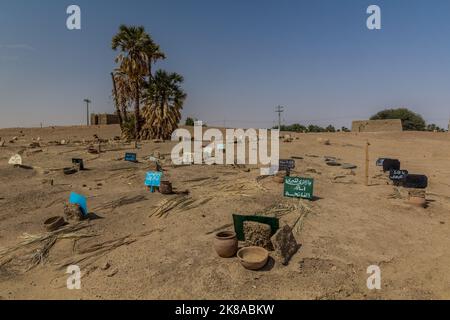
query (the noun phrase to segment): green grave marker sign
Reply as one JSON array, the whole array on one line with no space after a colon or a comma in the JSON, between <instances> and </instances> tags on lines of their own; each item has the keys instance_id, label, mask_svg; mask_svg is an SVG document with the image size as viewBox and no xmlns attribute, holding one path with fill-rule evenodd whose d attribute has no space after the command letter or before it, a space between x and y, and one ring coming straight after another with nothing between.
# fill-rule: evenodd
<instances>
[{"instance_id":1,"label":"green grave marker sign","mask_svg":"<svg viewBox=\"0 0 450 320\"><path fill-rule=\"evenodd\" d=\"M284 197L291 197L307 199L312 200L313 198L314 179L310 178L294 177L285 177L284 188Z\"/></svg>"}]
</instances>

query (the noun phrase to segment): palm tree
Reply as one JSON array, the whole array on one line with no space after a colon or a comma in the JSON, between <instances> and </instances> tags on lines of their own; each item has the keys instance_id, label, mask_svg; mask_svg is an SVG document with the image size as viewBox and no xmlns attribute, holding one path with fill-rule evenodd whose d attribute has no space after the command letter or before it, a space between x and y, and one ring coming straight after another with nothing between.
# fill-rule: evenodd
<instances>
[{"instance_id":1,"label":"palm tree","mask_svg":"<svg viewBox=\"0 0 450 320\"><path fill-rule=\"evenodd\" d=\"M169 73L163 70L158 70L153 78L153 80L146 88L144 98L145 106L143 109L143 116L145 123L142 129L142 137L148 139L169 139L173 131L176 129L181 118L181 111L185 100L187 96L179 85L184 81L182 76L176 73Z\"/></svg>"},{"instance_id":2,"label":"palm tree","mask_svg":"<svg viewBox=\"0 0 450 320\"><path fill-rule=\"evenodd\" d=\"M117 103L120 108L121 113L125 122L128 121L128 108L132 106L134 98L134 91L133 87L132 82L129 78L126 72L125 72L120 68L115 69L113 73L113 84L116 88L113 88L113 93L117 101Z\"/></svg>"},{"instance_id":3,"label":"palm tree","mask_svg":"<svg viewBox=\"0 0 450 320\"><path fill-rule=\"evenodd\" d=\"M149 78L149 84L153 78L152 71L152 64L158 61L158 60L162 60L167 59L165 55L161 50L159 46L159 45L154 44L153 46L149 47L147 52L148 58Z\"/></svg>"},{"instance_id":4,"label":"palm tree","mask_svg":"<svg viewBox=\"0 0 450 320\"><path fill-rule=\"evenodd\" d=\"M113 93L116 106L116 112L121 114L120 123L123 138L128 139L132 138L136 136L135 131L135 117L129 118L129 114L128 110L133 107L134 96L133 92L134 92L132 84L127 74L119 67L112 72L113 86Z\"/></svg>"},{"instance_id":5,"label":"palm tree","mask_svg":"<svg viewBox=\"0 0 450 320\"><path fill-rule=\"evenodd\" d=\"M116 59L116 63L118 63L122 72L125 73L132 86L133 94L135 105L134 113L135 115L135 138L138 139L141 129L140 104L141 96L141 86L150 69L149 70L149 65L151 62L151 56L149 55L156 46L149 35L145 31L144 27L140 26L138 27L132 26L120 25L118 33L112 38L112 50L120 50L120 52Z\"/></svg>"}]
</instances>

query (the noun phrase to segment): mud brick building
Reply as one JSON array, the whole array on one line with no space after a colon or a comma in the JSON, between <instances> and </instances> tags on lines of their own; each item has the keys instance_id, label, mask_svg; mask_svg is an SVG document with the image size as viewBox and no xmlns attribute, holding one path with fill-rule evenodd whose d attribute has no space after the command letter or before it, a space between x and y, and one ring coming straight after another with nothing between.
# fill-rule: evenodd
<instances>
[{"instance_id":1,"label":"mud brick building","mask_svg":"<svg viewBox=\"0 0 450 320\"><path fill-rule=\"evenodd\" d=\"M106 114L91 114L90 117L90 125L104 125L119 124L119 119L117 115L113 114L108 114L104 113Z\"/></svg>"},{"instance_id":2,"label":"mud brick building","mask_svg":"<svg viewBox=\"0 0 450 320\"><path fill-rule=\"evenodd\" d=\"M399 132L403 131L401 119L386 119L384 120L365 120L353 121L352 126L352 132Z\"/></svg>"}]
</instances>

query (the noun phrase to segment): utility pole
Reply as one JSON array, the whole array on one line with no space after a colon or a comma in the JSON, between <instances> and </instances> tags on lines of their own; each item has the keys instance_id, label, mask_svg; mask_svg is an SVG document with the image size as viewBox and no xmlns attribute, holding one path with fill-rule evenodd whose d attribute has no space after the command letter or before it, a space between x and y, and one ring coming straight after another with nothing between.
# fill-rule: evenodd
<instances>
[{"instance_id":1,"label":"utility pole","mask_svg":"<svg viewBox=\"0 0 450 320\"><path fill-rule=\"evenodd\" d=\"M89 105L91 102L92 101L88 99L84 99L84 102L86 102L86 106L87 118L87 126L89 126Z\"/></svg>"},{"instance_id":2,"label":"utility pole","mask_svg":"<svg viewBox=\"0 0 450 320\"><path fill-rule=\"evenodd\" d=\"M281 132L281 115L284 111L284 107L283 106L279 106L277 107L275 112L278 113L278 127Z\"/></svg>"}]
</instances>

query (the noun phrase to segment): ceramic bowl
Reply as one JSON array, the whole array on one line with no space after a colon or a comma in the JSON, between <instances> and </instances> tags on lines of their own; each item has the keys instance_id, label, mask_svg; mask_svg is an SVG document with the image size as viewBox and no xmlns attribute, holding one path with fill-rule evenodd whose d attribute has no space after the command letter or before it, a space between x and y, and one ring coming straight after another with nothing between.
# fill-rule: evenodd
<instances>
[{"instance_id":1,"label":"ceramic bowl","mask_svg":"<svg viewBox=\"0 0 450 320\"><path fill-rule=\"evenodd\" d=\"M269 254L267 250L261 247L246 247L238 250L237 256L244 268L251 270L258 270L264 267L267 263L269 258Z\"/></svg>"}]
</instances>

